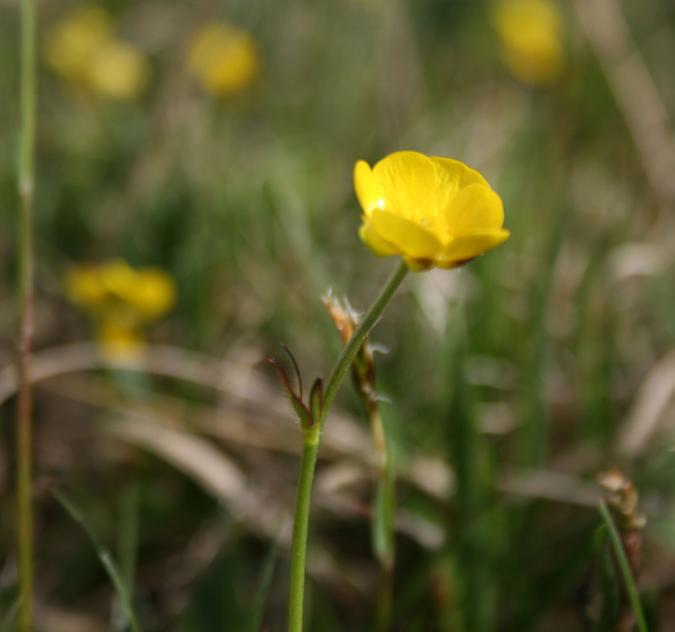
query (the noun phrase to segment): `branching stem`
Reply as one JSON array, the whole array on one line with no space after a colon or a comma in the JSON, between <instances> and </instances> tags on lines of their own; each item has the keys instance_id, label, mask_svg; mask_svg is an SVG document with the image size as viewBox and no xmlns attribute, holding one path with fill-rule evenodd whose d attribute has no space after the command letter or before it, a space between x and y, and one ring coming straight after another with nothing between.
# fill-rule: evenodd
<instances>
[{"instance_id":1,"label":"branching stem","mask_svg":"<svg viewBox=\"0 0 675 632\"><path fill-rule=\"evenodd\" d=\"M377 298L360 321L359 325L340 355L329 376L326 386L320 417L313 427L304 431L304 441L297 492L292 541L288 632L301 632L303 627L303 610L307 540L312 486L321 431L332 403L343 380L361 346L407 274L408 269L403 260L389 277Z\"/></svg>"}]
</instances>

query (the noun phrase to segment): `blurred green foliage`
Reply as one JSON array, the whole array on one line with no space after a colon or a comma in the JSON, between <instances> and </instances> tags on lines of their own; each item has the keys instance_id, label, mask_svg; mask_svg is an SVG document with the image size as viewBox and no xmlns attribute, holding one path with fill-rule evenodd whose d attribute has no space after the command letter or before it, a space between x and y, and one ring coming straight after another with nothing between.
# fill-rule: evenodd
<instances>
[{"instance_id":1,"label":"blurred green foliage","mask_svg":"<svg viewBox=\"0 0 675 632\"><path fill-rule=\"evenodd\" d=\"M245 389L250 371L274 392L273 378L252 368L255 362L289 344L308 379L327 370L341 345L318 298L329 288L364 310L393 263L373 257L357 239L358 209L350 181L355 159L375 160L400 148L456 157L482 170L504 200L511 241L463 270L412 275L373 335L390 353L378 355L378 382L400 472L407 472L422 456L449 465L452 485L439 486L435 468L421 474L426 487L401 474L393 620L395 630L582 630L604 588L594 572L593 536L601 519L582 493L601 469L618 465L636 482L649 521L645 534L645 606L654 630L668 630L675 606L671 570L675 557L672 414L664 414L652 436L633 451L622 450L620 442L645 379L662 369L666 383L673 367L662 362L675 343L673 231L675 216L653 191L610 82L583 35L573 3L559 3L566 23L566 68L551 86L523 87L502 66L487 3L462 1L344 0L172 2L105 2L120 34L146 54L152 74L139 98L119 103L79 93L52 72L41 56L36 225L38 351L92 339L89 321L64 295L64 278L71 264L118 259L166 268L178 285L178 305L149 335L148 344L188 349L238 368ZM278 503L278 520L292 505L296 455L284 452L298 430L285 420L272 425L278 445L253 446L224 433L234 410L252 427L263 420L239 401L183 381L101 369L49 379L37 389L36 424L37 582L40 630L108 630L115 594L86 539L47 492L54 487L67 488L99 538L122 560L135 560L134 603L144 630L202 632L244 629L260 613L264 630L284 629L288 548L246 521L186 467L147 447L131 447L106 429L118 416L131 414L179 425L236 465L258 497ZM311 537L308 630L372 630L377 566L369 547L368 507L371 487L368 480L342 488L331 505L318 487ZM14 337L16 85L17 11L13 3L0 3L0 293L3 366L12 362ZM191 33L213 20L227 20L251 32L259 49L261 73L242 93L219 99L202 92L185 67ZM675 13L668 0L624 0L631 31L672 117L675 107L673 72ZM11 405L5 404L0 464L0 605L8 611L14 598ZM75 6L61 1L40 5L40 28L45 34ZM138 521L137 551L116 550L129 521ZM360 460L327 450L318 473ZM345 388L340 403L353 420L362 418L357 397ZM132 484L140 490L136 516L119 509ZM270 556L278 557L269 586L264 578ZM240 350L254 350L241 365ZM268 402L270 416L281 400Z\"/></svg>"}]
</instances>

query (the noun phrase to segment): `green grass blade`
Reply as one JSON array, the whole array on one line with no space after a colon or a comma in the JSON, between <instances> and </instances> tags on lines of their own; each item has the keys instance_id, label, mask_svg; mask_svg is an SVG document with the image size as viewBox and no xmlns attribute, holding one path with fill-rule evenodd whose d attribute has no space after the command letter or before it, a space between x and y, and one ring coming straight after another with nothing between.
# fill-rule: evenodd
<instances>
[{"instance_id":1,"label":"green grass blade","mask_svg":"<svg viewBox=\"0 0 675 632\"><path fill-rule=\"evenodd\" d=\"M247 627L248 632L256 632L260 629L266 600L274 573L277 557L281 529L277 528L277 533L273 541L266 559L258 582L258 586L254 596L250 622Z\"/></svg>"},{"instance_id":2,"label":"green grass blade","mask_svg":"<svg viewBox=\"0 0 675 632\"><path fill-rule=\"evenodd\" d=\"M592 550L598 570L600 590L602 597L602 607L599 614L597 623L593 625L589 616L586 622L586 629L596 632L610 632L616 629L616 623L620 613L620 587L617 582L617 571L612 554L612 545L610 541L607 525L603 523L599 525L594 535Z\"/></svg>"},{"instance_id":3,"label":"green grass blade","mask_svg":"<svg viewBox=\"0 0 675 632\"><path fill-rule=\"evenodd\" d=\"M117 548L118 566L128 595L133 595L134 591L139 532L140 486L136 481L130 481L122 491L119 502L119 524L118 531L119 535ZM112 628L117 631L127 629L127 619L119 601L113 605L112 620Z\"/></svg>"},{"instance_id":4,"label":"green grass blade","mask_svg":"<svg viewBox=\"0 0 675 632\"><path fill-rule=\"evenodd\" d=\"M393 467L389 459L383 472L378 476L375 493L375 500L373 506L372 536L374 549L378 559L386 565L392 565L394 556L394 528L395 506L395 485Z\"/></svg>"},{"instance_id":5,"label":"green grass blade","mask_svg":"<svg viewBox=\"0 0 675 632\"><path fill-rule=\"evenodd\" d=\"M445 352L447 359L447 383L452 385L452 396L445 414L448 421L446 428L447 454L455 473L456 487L452 500L453 518L447 525L447 535L458 580L458 603L448 603L449 607L461 610L462 628L474 632L485 632L496 629L496 604L495 539L497 535L494 529L496 522L488 518L493 507L494 473L489 447L479 428L475 391L467 379L466 365L470 340L465 314L457 313Z\"/></svg>"},{"instance_id":6,"label":"green grass blade","mask_svg":"<svg viewBox=\"0 0 675 632\"><path fill-rule=\"evenodd\" d=\"M139 528L140 485L136 482L132 482L123 492L120 501L120 520L118 550L120 571L129 594L133 594L134 588L134 577L136 566L138 546Z\"/></svg>"},{"instance_id":7,"label":"green grass blade","mask_svg":"<svg viewBox=\"0 0 675 632\"><path fill-rule=\"evenodd\" d=\"M614 521L605 502L601 502L599 506L599 510L608 529L609 537L613 547L624 583L629 601L635 617L637 628L639 632L648 632L647 623L642 608L638 591L628 560L626 556L620 536Z\"/></svg>"},{"instance_id":8,"label":"green grass blade","mask_svg":"<svg viewBox=\"0 0 675 632\"><path fill-rule=\"evenodd\" d=\"M377 602L376 630L389 630L391 626L391 618L392 614L394 561L395 551L394 545L396 504L395 491L395 474L390 450L388 450L384 469L379 473L375 493L375 500L373 508L373 518L371 526L374 551L380 563L380 573Z\"/></svg>"},{"instance_id":9,"label":"green grass blade","mask_svg":"<svg viewBox=\"0 0 675 632\"><path fill-rule=\"evenodd\" d=\"M98 539L80 511L63 493L57 492L52 493L56 499L75 522L79 524L91 542L116 591L121 608L125 615L133 632L142 632L132 607L130 597L120 573L110 553Z\"/></svg>"}]
</instances>

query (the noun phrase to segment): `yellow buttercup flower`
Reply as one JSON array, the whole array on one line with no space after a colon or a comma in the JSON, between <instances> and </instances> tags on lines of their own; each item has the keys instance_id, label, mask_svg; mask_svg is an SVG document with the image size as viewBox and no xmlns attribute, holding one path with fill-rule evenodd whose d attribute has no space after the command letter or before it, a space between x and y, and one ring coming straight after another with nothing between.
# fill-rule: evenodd
<instances>
[{"instance_id":1,"label":"yellow buttercup flower","mask_svg":"<svg viewBox=\"0 0 675 632\"><path fill-rule=\"evenodd\" d=\"M438 157L430 157L414 151L400 151L385 157L372 168L364 160L357 161L354 171L354 185L363 213L359 236L376 254L384 256L401 255L411 269L420 270L431 267L452 268L461 265L506 241L511 233L503 228L504 215L502 201L479 172L456 160Z\"/></svg>"},{"instance_id":2,"label":"yellow buttercup flower","mask_svg":"<svg viewBox=\"0 0 675 632\"><path fill-rule=\"evenodd\" d=\"M148 71L147 60L140 50L116 37L113 30L111 17L103 9L96 7L85 7L76 10L54 26L47 36L45 50L46 61L60 76L74 86L91 93L111 99L126 100L136 97L142 90L147 81Z\"/></svg>"},{"instance_id":3,"label":"yellow buttercup flower","mask_svg":"<svg viewBox=\"0 0 675 632\"><path fill-rule=\"evenodd\" d=\"M66 281L66 291L72 301L86 309L94 323L102 351L106 356L137 355L142 349L142 330L145 325L159 318L170 310L176 299L175 283L164 271L152 267L135 269L122 260L112 260L96 266L77 266L70 271Z\"/></svg>"},{"instance_id":4,"label":"yellow buttercup flower","mask_svg":"<svg viewBox=\"0 0 675 632\"><path fill-rule=\"evenodd\" d=\"M524 83L533 84L549 83L558 77L564 65L565 60L563 19L556 4L551 0L498 0L494 3L492 15L494 26L501 42L501 55L505 64L516 78Z\"/></svg>"},{"instance_id":5,"label":"yellow buttercup flower","mask_svg":"<svg viewBox=\"0 0 675 632\"><path fill-rule=\"evenodd\" d=\"M189 49L187 62L189 70L197 79L205 91L217 96L224 96L238 92L248 87L257 74L259 67L259 59L254 40L248 32L228 23L214 23L206 26L196 34Z\"/></svg>"}]
</instances>

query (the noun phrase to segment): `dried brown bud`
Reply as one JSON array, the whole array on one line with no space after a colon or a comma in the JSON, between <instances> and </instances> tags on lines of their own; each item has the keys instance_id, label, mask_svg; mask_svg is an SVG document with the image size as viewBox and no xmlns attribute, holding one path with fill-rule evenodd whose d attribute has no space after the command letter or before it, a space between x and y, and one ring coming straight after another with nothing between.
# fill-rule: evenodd
<instances>
[{"instance_id":1,"label":"dried brown bud","mask_svg":"<svg viewBox=\"0 0 675 632\"><path fill-rule=\"evenodd\" d=\"M321 298L338 331L345 344L350 340L358 324L358 317L348 304L343 305L338 299L334 298L330 293Z\"/></svg>"},{"instance_id":2,"label":"dried brown bud","mask_svg":"<svg viewBox=\"0 0 675 632\"><path fill-rule=\"evenodd\" d=\"M620 528L627 530L633 529L638 530L643 528L646 523L645 516L638 511L639 497L636 487L629 478L618 469L612 469L598 474L597 481L603 490L608 504L620 520Z\"/></svg>"}]
</instances>

